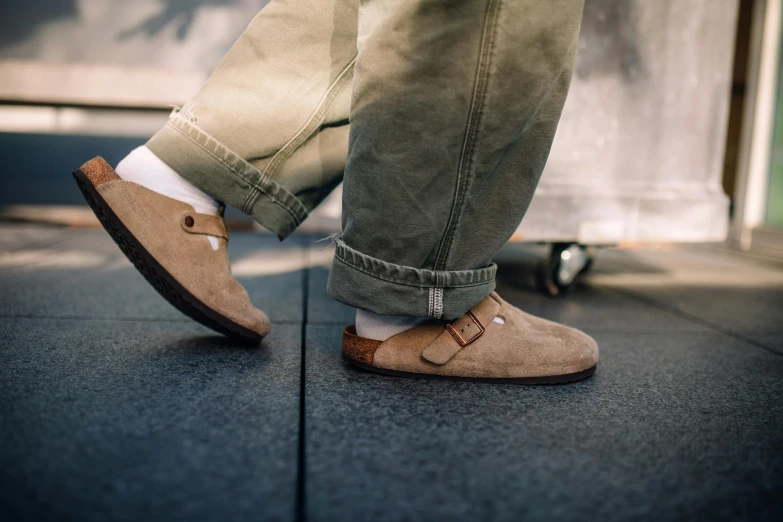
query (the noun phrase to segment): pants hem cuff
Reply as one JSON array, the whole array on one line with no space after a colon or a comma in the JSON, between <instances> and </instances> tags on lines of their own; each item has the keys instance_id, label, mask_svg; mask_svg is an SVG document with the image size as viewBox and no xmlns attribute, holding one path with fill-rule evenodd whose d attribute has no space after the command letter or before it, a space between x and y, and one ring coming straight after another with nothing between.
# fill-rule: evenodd
<instances>
[{"instance_id":1,"label":"pants hem cuff","mask_svg":"<svg viewBox=\"0 0 783 522\"><path fill-rule=\"evenodd\" d=\"M336 300L352 307L366 309L379 314L414 316L450 320L459 318L494 290L497 266L493 264L487 267L471 270L449 271L434 271L393 264L366 255L351 248L338 236L335 240L335 255L328 283L328 293Z\"/></svg>"},{"instance_id":2,"label":"pants hem cuff","mask_svg":"<svg viewBox=\"0 0 783 522\"><path fill-rule=\"evenodd\" d=\"M145 144L152 152L184 178L219 200L248 214L263 226L278 236L281 240L291 234L308 215L307 208L293 193L257 169L200 128L175 109L168 123Z\"/></svg>"}]
</instances>

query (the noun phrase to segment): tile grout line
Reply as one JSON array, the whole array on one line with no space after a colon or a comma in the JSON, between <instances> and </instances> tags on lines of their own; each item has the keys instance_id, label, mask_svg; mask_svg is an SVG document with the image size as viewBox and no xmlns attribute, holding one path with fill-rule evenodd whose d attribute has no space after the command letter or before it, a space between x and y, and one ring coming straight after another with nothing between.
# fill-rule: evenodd
<instances>
[{"instance_id":1,"label":"tile grout line","mask_svg":"<svg viewBox=\"0 0 783 522\"><path fill-rule=\"evenodd\" d=\"M309 251L305 248L303 253L306 262L302 271L303 313L301 325L300 389L299 430L297 453L297 476L295 498L295 521L302 522L306 521L306 489L305 485L306 475L306 446L305 429L306 413L305 409L306 387L306 345L309 299L309 282L310 278L309 257Z\"/></svg>"},{"instance_id":2,"label":"tile grout line","mask_svg":"<svg viewBox=\"0 0 783 522\"><path fill-rule=\"evenodd\" d=\"M705 319L647 296L626 290L620 290L616 288L607 288L609 290L638 301L681 318L700 325L717 332L744 342L778 356L783 356L783 352L777 350L764 344Z\"/></svg>"}]
</instances>

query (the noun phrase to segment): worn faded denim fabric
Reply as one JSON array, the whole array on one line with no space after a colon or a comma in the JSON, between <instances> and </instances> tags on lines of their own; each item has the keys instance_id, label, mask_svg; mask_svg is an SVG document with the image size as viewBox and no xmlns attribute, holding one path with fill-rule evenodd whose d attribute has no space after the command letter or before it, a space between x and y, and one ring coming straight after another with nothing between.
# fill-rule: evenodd
<instances>
[{"instance_id":1,"label":"worn faded denim fabric","mask_svg":"<svg viewBox=\"0 0 783 522\"><path fill-rule=\"evenodd\" d=\"M584 0L273 0L253 21L200 92L184 107L174 111L167 125L148 142L148 147L172 168L206 192L247 213L282 239L289 235L343 178L343 233L335 239L335 256L328 284L329 295L345 304L382 314L428 316L447 320L459 317L493 291L496 268L491 259L512 234L525 214L546 161L571 79Z\"/></svg>"}]
</instances>

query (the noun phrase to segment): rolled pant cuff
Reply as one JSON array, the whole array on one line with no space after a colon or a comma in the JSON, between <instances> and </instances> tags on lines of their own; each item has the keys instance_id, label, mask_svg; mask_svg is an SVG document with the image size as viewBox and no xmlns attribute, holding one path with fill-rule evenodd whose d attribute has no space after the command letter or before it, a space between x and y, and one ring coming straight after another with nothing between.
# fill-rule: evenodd
<instances>
[{"instance_id":1,"label":"rolled pant cuff","mask_svg":"<svg viewBox=\"0 0 783 522\"><path fill-rule=\"evenodd\" d=\"M365 309L379 314L429 317L451 320L459 318L494 290L497 267L494 263L487 267L472 270L450 271L432 271L393 264L363 254L350 248L339 236L334 239L336 249L328 284L328 293L336 300L353 307Z\"/></svg>"},{"instance_id":2,"label":"rolled pant cuff","mask_svg":"<svg viewBox=\"0 0 783 522\"><path fill-rule=\"evenodd\" d=\"M166 164L197 187L223 202L248 214L282 240L293 232L308 215L308 210L293 193L257 169L200 128L178 109L175 109L166 125L147 142L147 147Z\"/></svg>"}]
</instances>

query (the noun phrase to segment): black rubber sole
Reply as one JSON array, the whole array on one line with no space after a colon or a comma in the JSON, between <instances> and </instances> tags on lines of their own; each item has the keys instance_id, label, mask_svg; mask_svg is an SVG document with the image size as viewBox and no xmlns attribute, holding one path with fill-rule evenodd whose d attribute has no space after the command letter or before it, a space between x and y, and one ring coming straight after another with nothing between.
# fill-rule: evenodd
<instances>
[{"instance_id":1,"label":"black rubber sole","mask_svg":"<svg viewBox=\"0 0 783 522\"><path fill-rule=\"evenodd\" d=\"M343 352L343 359L355 366L363 370L379 374L396 377L426 379L431 380L442 380L476 382L502 384L542 385L543 384L562 384L574 382L585 379L593 375L596 371L597 365L577 373L555 376L512 378L482 378L455 376L448 376L408 372L377 368L355 360Z\"/></svg>"},{"instance_id":2,"label":"black rubber sole","mask_svg":"<svg viewBox=\"0 0 783 522\"><path fill-rule=\"evenodd\" d=\"M262 339L261 335L240 325L215 311L199 300L186 289L164 268L156 260L124 225L87 177L81 170L75 170L72 174L85 199L105 229L136 268L159 294L182 313L201 324L229 337L249 343L259 343Z\"/></svg>"}]
</instances>

